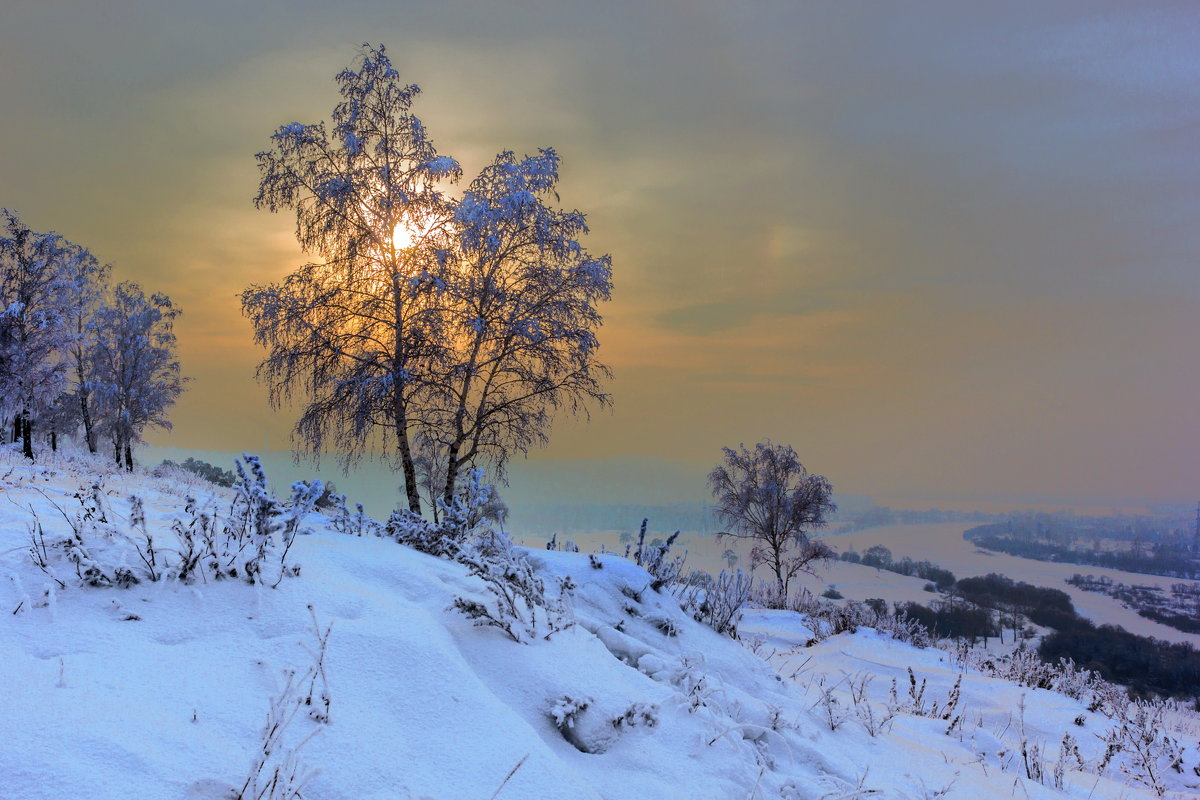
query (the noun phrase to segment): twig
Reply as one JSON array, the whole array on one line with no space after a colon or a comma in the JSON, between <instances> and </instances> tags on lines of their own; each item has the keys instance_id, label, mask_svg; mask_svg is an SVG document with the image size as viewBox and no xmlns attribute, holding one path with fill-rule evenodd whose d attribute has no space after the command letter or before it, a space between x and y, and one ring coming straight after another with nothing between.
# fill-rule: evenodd
<instances>
[{"instance_id":1,"label":"twig","mask_svg":"<svg viewBox=\"0 0 1200 800\"><path fill-rule=\"evenodd\" d=\"M513 776L521 767L529 757L530 754L525 754L514 766L508 773L502 781L489 800L494 800L500 793L504 787Z\"/></svg>"}]
</instances>

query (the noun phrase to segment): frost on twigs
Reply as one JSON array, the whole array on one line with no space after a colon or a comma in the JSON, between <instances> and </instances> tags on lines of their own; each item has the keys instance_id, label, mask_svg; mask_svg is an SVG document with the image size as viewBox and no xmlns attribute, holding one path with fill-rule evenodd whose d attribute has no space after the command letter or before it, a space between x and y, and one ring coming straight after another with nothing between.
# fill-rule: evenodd
<instances>
[{"instance_id":1,"label":"frost on twigs","mask_svg":"<svg viewBox=\"0 0 1200 800\"><path fill-rule=\"evenodd\" d=\"M753 577L747 576L739 569L732 573L722 570L715 580L703 573L698 576L694 574L677 594L681 607L690 613L696 621L704 623L718 632L737 639L737 627L742 617L743 608L750 599L753 591Z\"/></svg>"},{"instance_id":2,"label":"frost on twigs","mask_svg":"<svg viewBox=\"0 0 1200 800\"><path fill-rule=\"evenodd\" d=\"M569 695L563 695L551 703L549 713L555 725L564 738L581 752L593 754L603 753L611 748L627 730L639 727L652 728L657 726L659 710L658 705L634 702L620 714L606 714L591 697L576 697Z\"/></svg>"},{"instance_id":3,"label":"frost on twigs","mask_svg":"<svg viewBox=\"0 0 1200 800\"><path fill-rule=\"evenodd\" d=\"M47 497L66 527L55 525L55 519L44 520L32 509L30 559L64 588L72 573L77 584L96 587L126 587L143 582L176 581L187 584L231 579L275 586L285 577L299 575L300 567L288 558L295 537L303 531L302 524L324 489L319 481L293 484L291 498L284 503L271 493L259 458L249 455L236 464L238 479L234 486L235 496L227 514L188 495L181 512L164 528L149 523L143 499L132 495L128 500L128 515L123 518L112 509L101 485L97 483L71 495L80 507L68 511Z\"/></svg>"},{"instance_id":4,"label":"frost on twigs","mask_svg":"<svg viewBox=\"0 0 1200 800\"><path fill-rule=\"evenodd\" d=\"M476 538L457 553L455 559L466 566L470 572L484 582L488 597L484 602L459 596L454 599L452 606L479 625L497 627L515 641L523 642L540 636L547 639L557 632L574 624L570 601L576 585L568 578L559 578L556 595L548 596L543 580L537 576L527 556L513 546L507 535L502 532L491 532Z\"/></svg>"},{"instance_id":5,"label":"frost on twigs","mask_svg":"<svg viewBox=\"0 0 1200 800\"><path fill-rule=\"evenodd\" d=\"M645 541L648 523L648 518L643 518L640 527L636 550L630 544L626 549L626 556L645 569L651 576L650 587L657 592L680 581L687 555L686 551L669 558L670 549L680 535L678 529L665 540L652 540L648 545Z\"/></svg>"},{"instance_id":6,"label":"frost on twigs","mask_svg":"<svg viewBox=\"0 0 1200 800\"><path fill-rule=\"evenodd\" d=\"M575 587L569 578L558 579L555 593L548 595L545 584L526 555L514 546L506 533L496 529L495 522L488 514L494 489L484 481L483 470L470 470L462 487L451 504L439 498L438 522L431 522L404 510L394 512L385 529L385 535L422 552L459 562L483 582L487 595L483 600L457 596L451 606L481 626L497 627L518 643L539 637L546 638L574 623L571 608L571 596Z\"/></svg>"},{"instance_id":7,"label":"frost on twigs","mask_svg":"<svg viewBox=\"0 0 1200 800\"><path fill-rule=\"evenodd\" d=\"M301 763L298 752L322 729L318 727L298 736L291 730L302 709L307 708L309 717L318 723L328 723L329 699L324 662L331 625L322 630L310 604L316 648L306 647L313 661L303 675L289 669L283 673L283 686L271 700L261 737L260 745L242 787L232 792L232 800L299 800L305 787L316 775L318 771Z\"/></svg>"}]
</instances>

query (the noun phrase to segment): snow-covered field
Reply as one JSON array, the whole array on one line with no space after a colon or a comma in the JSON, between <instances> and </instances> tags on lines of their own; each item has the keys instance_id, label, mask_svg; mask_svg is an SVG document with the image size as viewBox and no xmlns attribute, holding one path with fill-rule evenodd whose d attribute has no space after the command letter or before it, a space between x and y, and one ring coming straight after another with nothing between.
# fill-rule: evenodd
<instances>
[{"instance_id":1,"label":"snow-covered field","mask_svg":"<svg viewBox=\"0 0 1200 800\"><path fill-rule=\"evenodd\" d=\"M655 592L645 571L621 557L529 550L524 553L548 586L572 579L574 627L517 643L495 627L478 627L451 606L457 597L488 604L492 596L463 565L415 551L387 538L339 534L320 513L308 514L287 560L300 574L275 574L274 551L257 583L197 576L189 583L169 578L178 543L170 524L195 517L184 504L228 515L231 494L180 474L164 479L110 471L103 461L67 455L33 466L0 454L0 800L143 798L229 798L278 769L284 782L244 796L280 797L288 775L309 778L301 796L315 800L568 798L738 800L757 798L1003 798L1152 796L1130 754L1122 753L1096 775L1113 721L1081 699L1017 685L957 666L949 653L914 648L866 628L811 642L823 623L790 612L754 610L743 620L741 644L694 621L669 592ZM1198 796L1197 716L1169 709L1154 731L1182 742L1180 772L1157 754L1151 767L1176 798ZM93 557L142 579L127 588L83 586L62 544L78 526ZM146 580L145 542L130 495L141 496L161 580ZM278 736L263 748L269 708ZM961 672L960 700L948 702ZM100 513L92 500L99 470ZM923 693L909 690L909 668ZM36 541L45 569L30 554ZM1061 746L1068 732L1079 750Z\"/></svg>"}]
</instances>

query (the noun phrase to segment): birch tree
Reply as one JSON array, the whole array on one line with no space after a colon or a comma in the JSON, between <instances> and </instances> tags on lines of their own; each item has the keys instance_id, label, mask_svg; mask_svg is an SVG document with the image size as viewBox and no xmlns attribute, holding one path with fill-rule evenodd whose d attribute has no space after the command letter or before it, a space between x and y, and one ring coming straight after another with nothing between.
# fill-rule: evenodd
<instances>
[{"instance_id":1,"label":"birch tree","mask_svg":"<svg viewBox=\"0 0 1200 800\"><path fill-rule=\"evenodd\" d=\"M176 354L176 339L173 328L174 321L181 312L166 295L156 293L148 297L136 283L123 282L116 285L96 314L94 343L88 384L95 397L101 431L107 435L113 447L114 459L128 470L133 470L132 444L140 441L147 427L172 428L167 412L182 392L184 381Z\"/></svg>"},{"instance_id":2,"label":"birch tree","mask_svg":"<svg viewBox=\"0 0 1200 800\"><path fill-rule=\"evenodd\" d=\"M306 264L279 283L249 287L242 295L243 308L254 327L256 341L269 351L258 372L276 408L298 398L304 406L292 433L299 447L317 457L333 441L348 464L368 453L382 453L401 465L409 510L421 513L411 437L427 422L421 416L424 383L419 379L444 357L446 342L440 303L446 283L443 276L449 208L437 184L458 179L461 171L455 160L439 155L420 120L410 112L420 88L403 84L382 47L365 49L358 67L344 70L335 77L343 100L333 110L331 130L323 123L283 125L272 137L272 148L257 155L261 177L256 207L295 213L297 239L305 252L321 260Z\"/></svg>"},{"instance_id":3,"label":"birch tree","mask_svg":"<svg viewBox=\"0 0 1200 800\"><path fill-rule=\"evenodd\" d=\"M772 572L781 599L788 597L791 580L801 572L810 572L815 562L829 558L834 551L810 533L825 524L828 515L836 510L829 481L823 476L809 473L791 446L773 444L769 440L755 445L753 450L742 446L737 450L725 447L723 461L709 474L709 484L715 499L714 511L727 528L717 536L749 540L752 544L752 566L766 565Z\"/></svg>"},{"instance_id":4,"label":"birch tree","mask_svg":"<svg viewBox=\"0 0 1200 800\"><path fill-rule=\"evenodd\" d=\"M0 401L3 417L12 422L14 440L21 439L25 458L34 459L33 434L38 418L48 414L62 393L67 379L67 354L74 341L67 311L75 294L63 265L79 249L57 234L34 232L9 209L0 209L0 373Z\"/></svg>"},{"instance_id":5,"label":"birch tree","mask_svg":"<svg viewBox=\"0 0 1200 800\"><path fill-rule=\"evenodd\" d=\"M589 402L607 406L610 397L601 389L609 370L598 361L599 303L610 299L611 267L608 255L592 256L578 241L588 230L584 213L552 209L546 201L557 193L559 158L553 149L522 158L503 151L470 185L454 209L455 248L451 262L449 327L455 346L450 364L432 376L439 413L432 435L440 438L445 450L445 501L453 500L458 474L480 461L501 472L509 458L546 442L555 412L563 408L573 414L587 411Z\"/></svg>"},{"instance_id":6,"label":"birch tree","mask_svg":"<svg viewBox=\"0 0 1200 800\"><path fill-rule=\"evenodd\" d=\"M610 296L609 257L589 255L578 240L588 230L582 212L557 210L548 205L558 181L558 156L551 148L523 158L504 151L456 199L445 194L462 176L456 160L438 154L412 107L419 87L402 84L383 47L364 46L361 62L336 76L342 100L333 110L331 125L290 123L277 129L269 151L258 154L261 179L256 205L271 211L293 211L298 242L315 259L277 283L251 287L242 294L243 308L267 354L258 371L276 408L295 400L302 406L293 433L298 449L313 456L337 448L346 465L372 452L385 455L401 468L409 511L420 515L422 487L433 509L438 495L451 503L462 471L481 463L501 472L509 457L545 442L555 411L584 412L589 402L608 403L600 385L608 370L597 361L598 304Z\"/></svg>"}]
</instances>

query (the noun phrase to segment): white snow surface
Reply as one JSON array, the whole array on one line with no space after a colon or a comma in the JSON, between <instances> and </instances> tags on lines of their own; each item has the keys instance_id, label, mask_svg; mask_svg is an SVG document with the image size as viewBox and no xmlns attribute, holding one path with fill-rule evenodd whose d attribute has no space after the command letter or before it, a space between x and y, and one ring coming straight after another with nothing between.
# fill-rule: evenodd
<instances>
[{"instance_id":1,"label":"white snow surface","mask_svg":"<svg viewBox=\"0 0 1200 800\"><path fill-rule=\"evenodd\" d=\"M228 492L184 476L124 475L87 456L58 457L46 465L27 465L6 451L0 464L0 800L232 798L261 750L264 720L286 669L305 673L317 646L311 615L331 630L325 660L331 716L327 725L298 713L275 757L307 739L294 758L316 774L302 792L310 800L666 799L839 798L1141 797L1154 795L1114 765L1102 776L1067 769L1062 792L1049 779L1064 732L1073 734L1086 760L1096 760L1107 719L1064 695L1021 687L968 671L962 684L964 722L949 736L946 721L902 712L875 737L856 718L850 692L855 682L870 676L864 701L882 711L893 677L905 695L910 667L931 700L944 701L960 672L939 649L918 650L870 630L833 636L807 647L819 625L792 612L753 610L743 622L741 644L692 620L669 593L655 592L645 571L619 556L569 553L526 550L543 577L571 576L577 625L543 640L517 644L495 628L478 627L449 607L456 596L486 600L483 584L458 564L419 553L388 539L337 534L320 513L311 515L292 552L302 571L271 588L234 580L186 585L166 580L121 588L82 587L72 573L61 572L62 589L29 558L30 526L40 520L47 542L62 536L79 501L71 496L104 472L102 484L118 523L129 515L131 493L144 498L149 528L165 540L188 495L228 508ZM1173 797L1199 797L1196 747L1188 748L1185 774L1170 774ZM1044 784L1025 777L1018 730L1046 760ZM848 717L832 731L821 698L823 682ZM1174 721L1196 739L1197 718L1179 711Z\"/></svg>"}]
</instances>

